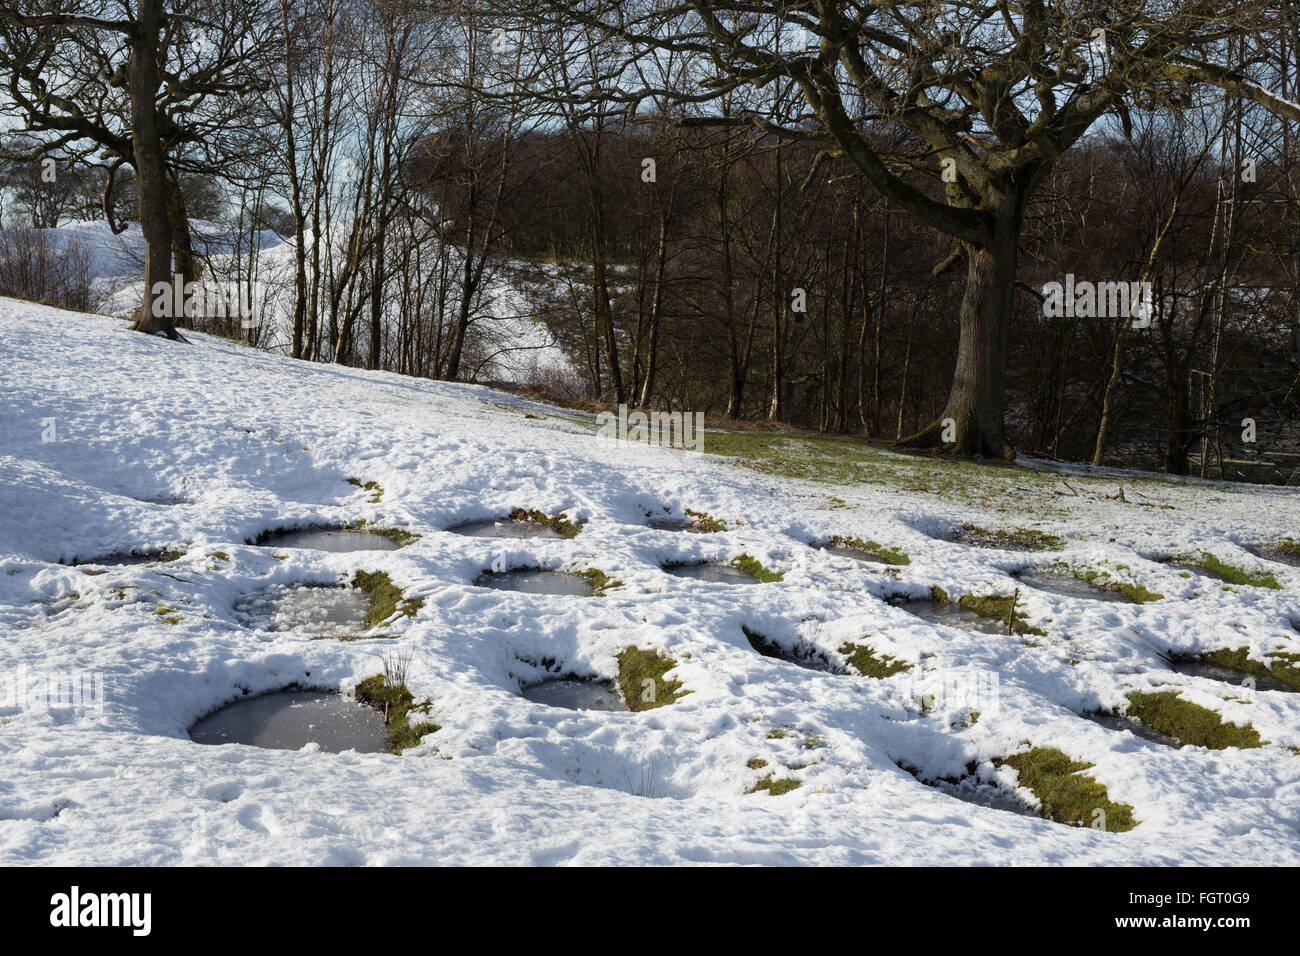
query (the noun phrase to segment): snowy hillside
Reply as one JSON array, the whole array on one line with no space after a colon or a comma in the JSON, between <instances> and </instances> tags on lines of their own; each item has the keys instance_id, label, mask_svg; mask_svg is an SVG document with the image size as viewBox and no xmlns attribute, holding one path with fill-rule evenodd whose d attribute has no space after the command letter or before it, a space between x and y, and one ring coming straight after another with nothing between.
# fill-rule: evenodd
<instances>
[{"instance_id":1,"label":"snowy hillside","mask_svg":"<svg viewBox=\"0 0 1300 956\"><path fill-rule=\"evenodd\" d=\"M804 863L823 864L1300 863L1300 694L1261 681L1259 690L1170 666L1177 656L1242 649L1263 665L1300 651L1300 570L1252 551L1300 534L1298 492L1097 472L962 466L865 449L844 480L765 445L762 457L728 455L737 436L706 434L703 454L620 442L596 433L594 419L480 388L294 361L197 334L188 346L132 333L119 321L0 299L0 864ZM186 731L229 701L291 686L350 692L396 654L409 655L409 688L438 729L399 754L199 745ZM279 586L352 580L357 572L385 572L410 604L355 639L316 639L249 614L249 599ZM520 688L553 673L615 680L629 647L662 654L684 693L665 705L632 713L563 709L524 699ZM1065 825L1024 811L1048 812L1003 757L1053 747L1076 761L1137 824L1123 832ZM1261 747L1170 746L1080 715L1125 711L1129 693L1164 691L1258 734ZM337 553L247 544L269 529L362 522L419 536L398 550ZM918 616L898 601L930 598L938 587L948 598L1015 595L1020 634L968 630ZM600 570L611 583L603 596L523 594L474 584L492 567ZM446 529L519 509L566 515L583 529L569 539L472 538ZM1145 603L1095 600L1026 586L1011 575L1060 563L1143 594ZM744 556L782 579L745 585L677 578L664 567ZM810 546L840 535L907 553L908 564L870 563ZM1250 574L1256 583L1227 583L1163 560L1203 552ZM696 535L648 527L648 516L705 512L728 530ZM1039 552L954 540L964 525L1017 530ZM52 680L103 689L76 708L48 704ZM827 664L822 670L758 653L742 627L779 649ZM852 647L894 664L890 676L866 677ZM175 550L176 560L125 564L104 556Z\"/></svg>"},{"instance_id":2,"label":"snowy hillside","mask_svg":"<svg viewBox=\"0 0 1300 956\"><path fill-rule=\"evenodd\" d=\"M287 352L291 336L291 319L293 304L293 244L269 229L237 235L219 224L195 220L191 222L194 252L208 262L215 275L226 279L206 278L200 281L201 294L209 301L235 301L229 279L254 268L258 321L264 325L260 341L272 351ZM555 369L566 374L571 364L544 324L533 320L526 297L503 276L491 275L481 295L480 314L473 328L482 358L473 367L477 380L531 383L540 370ZM98 309L108 315L127 316L138 310L143 288L144 242L139 224L130 221L123 232L115 236L105 221L69 223L57 229L37 230L49 236L55 248L79 247L85 252ZM255 266L249 266L250 247L256 250ZM241 286L240 301L249 294ZM453 257L459 257L459 250L450 250ZM424 263L427 272L436 266Z\"/></svg>"}]
</instances>

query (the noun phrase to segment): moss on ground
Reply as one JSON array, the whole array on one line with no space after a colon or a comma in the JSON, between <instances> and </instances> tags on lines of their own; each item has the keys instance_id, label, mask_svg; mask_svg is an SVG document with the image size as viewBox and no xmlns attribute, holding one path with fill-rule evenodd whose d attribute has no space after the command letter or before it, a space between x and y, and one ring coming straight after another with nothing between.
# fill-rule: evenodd
<instances>
[{"instance_id":1,"label":"moss on ground","mask_svg":"<svg viewBox=\"0 0 1300 956\"><path fill-rule=\"evenodd\" d=\"M1093 827L1111 832L1123 832L1131 829L1138 824L1132 817L1133 807L1111 802L1105 787L1094 779L1080 773L1094 765L1073 760L1056 748L1036 748L1027 752L1004 758L998 763L1018 770L1020 785L1031 790L1040 801L1044 818L1072 826Z\"/></svg>"},{"instance_id":2,"label":"moss on ground","mask_svg":"<svg viewBox=\"0 0 1300 956\"><path fill-rule=\"evenodd\" d=\"M558 533L564 538L571 539L577 536L582 530L581 526L570 521L565 513L549 516L538 510L515 508L508 514L511 521L531 522L543 525Z\"/></svg>"},{"instance_id":3,"label":"moss on ground","mask_svg":"<svg viewBox=\"0 0 1300 956\"><path fill-rule=\"evenodd\" d=\"M871 555L892 565L902 566L910 564L910 556L901 549L884 546L874 541L868 541L857 537L835 536L831 540L833 544L839 547L851 548Z\"/></svg>"},{"instance_id":4,"label":"moss on ground","mask_svg":"<svg viewBox=\"0 0 1300 956\"><path fill-rule=\"evenodd\" d=\"M354 694L357 700L375 708L383 714L388 730L388 746L392 753L399 754L405 749L418 744L423 736L441 730L441 725L427 721L412 723L412 714L427 714L433 703L427 699L417 704L405 683L391 684L384 674L376 674L360 682L355 689Z\"/></svg>"},{"instance_id":5,"label":"moss on ground","mask_svg":"<svg viewBox=\"0 0 1300 956\"><path fill-rule=\"evenodd\" d=\"M688 508L684 512L691 520L691 529L700 533L718 533L727 531L728 527L725 522L715 518L706 512L693 510Z\"/></svg>"},{"instance_id":6,"label":"moss on ground","mask_svg":"<svg viewBox=\"0 0 1300 956\"><path fill-rule=\"evenodd\" d=\"M802 786L801 782L793 778L775 778L774 773L769 773L755 783L747 792L754 793L765 790L772 796L782 795Z\"/></svg>"},{"instance_id":7,"label":"moss on ground","mask_svg":"<svg viewBox=\"0 0 1300 956\"><path fill-rule=\"evenodd\" d=\"M1206 663L1235 672L1257 677L1269 676L1292 688L1300 690L1300 654L1281 652L1274 652L1266 655L1273 662L1267 663L1252 659L1249 655L1249 648L1242 647L1235 649L1222 649L1205 654L1201 659Z\"/></svg>"},{"instance_id":8,"label":"moss on ground","mask_svg":"<svg viewBox=\"0 0 1300 956\"><path fill-rule=\"evenodd\" d=\"M610 590L621 586L623 582L609 578L607 574L598 568L589 568L577 573L586 580L592 589L592 596L603 597Z\"/></svg>"},{"instance_id":9,"label":"moss on ground","mask_svg":"<svg viewBox=\"0 0 1300 956\"><path fill-rule=\"evenodd\" d=\"M424 599L403 599L404 591L392 583L391 579L386 572L375 572L357 571L351 585L367 593L369 602L364 621L366 628L372 628L387 620L399 612L408 617L414 617L424 605Z\"/></svg>"},{"instance_id":10,"label":"moss on ground","mask_svg":"<svg viewBox=\"0 0 1300 956\"><path fill-rule=\"evenodd\" d=\"M1263 745L1258 732L1248 725L1244 727L1224 723L1217 713L1183 699L1177 692L1134 692L1127 695L1130 705L1128 713L1152 729L1184 744L1218 750L1230 748L1257 748Z\"/></svg>"},{"instance_id":11,"label":"moss on ground","mask_svg":"<svg viewBox=\"0 0 1300 956\"><path fill-rule=\"evenodd\" d=\"M862 676L883 679L912 669L913 664L883 654L877 655L868 645L845 642L838 650L845 657L849 666Z\"/></svg>"},{"instance_id":12,"label":"moss on ground","mask_svg":"<svg viewBox=\"0 0 1300 956\"><path fill-rule=\"evenodd\" d=\"M376 482L372 480L363 483L360 479L354 477L346 479L348 483L363 490L371 492L370 503L378 503L382 500L384 493L384 489Z\"/></svg>"},{"instance_id":13,"label":"moss on ground","mask_svg":"<svg viewBox=\"0 0 1300 956\"><path fill-rule=\"evenodd\" d=\"M1026 616L1019 609L1018 591L1012 595L979 595L967 594L962 596L957 603L960 608L985 617L996 619L1008 624L1008 630L1018 635L1028 635L1046 636L1047 632L1039 628L1030 625ZM946 592L938 588L932 588L932 595L935 601L944 603L949 600Z\"/></svg>"},{"instance_id":14,"label":"moss on ground","mask_svg":"<svg viewBox=\"0 0 1300 956\"><path fill-rule=\"evenodd\" d=\"M690 691L683 690L681 682L675 679L669 680L664 676L678 665L676 661L656 651L633 646L623 650L617 657L619 666L618 683L625 703L631 711L642 711L664 706L675 702Z\"/></svg>"},{"instance_id":15,"label":"moss on ground","mask_svg":"<svg viewBox=\"0 0 1300 956\"><path fill-rule=\"evenodd\" d=\"M1060 537L1032 529L1023 528L1003 529L988 529L965 523L961 528L963 540L1034 551L1051 550L1058 550L1064 547L1064 541Z\"/></svg>"},{"instance_id":16,"label":"moss on ground","mask_svg":"<svg viewBox=\"0 0 1300 956\"><path fill-rule=\"evenodd\" d=\"M1119 579L1114 579L1109 572L1098 569L1072 569L1074 576L1096 587L1118 590L1134 603L1141 604L1150 603L1164 599L1164 595L1149 590L1145 586Z\"/></svg>"},{"instance_id":17,"label":"moss on ground","mask_svg":"<svg viewBox=\"0 0 1300 956\"><path fill-rule=\"evenodd\" d=\"M401 528L387 527L366 526L366 522L362 519L356 523L359 530L363 528L366 532L388 538L393 541L400 547L404 547L419 539L420 535Z\"/></svg>"},{"instance_id":18,"label":"moss on ground","mask_svg":"<svg viewBox=\"0 0 1300 956\"><path fill-rule=\"evenodd\" d=\"M1231 584L1261 587L1280 591L1282 587L1272 572L1256 572L1225 562L1209 552L1201 551L1198 556L1184 558L1185 562L1192 564L1207 573Z\"/></svg>"},{"instance_id":19,"label":"moss on ground","mask_svg":"<svg viewBox=\"0 0 1300 956\"><path fill-rule=\"evenodd\" d=\"M163 622L168 625L177 625L182 621L183 617L175 608L160 605L153 612L154 615L162 618ZM73 598L79 598L79 595L74 593Z\"/></svg>"},{"instance_id":20,"label":"moss on ground","mask_svg":"<svg viewBox=\"0 0 1300 956\"><path fill-rule=\"evenodd\" d=\"M784 572L775 572L766 568L756 559L748 555L741 555L732 559L728 564L747 573L757 581L761 583L770 583L782 581Z\"/></svg>"}]
</instances>

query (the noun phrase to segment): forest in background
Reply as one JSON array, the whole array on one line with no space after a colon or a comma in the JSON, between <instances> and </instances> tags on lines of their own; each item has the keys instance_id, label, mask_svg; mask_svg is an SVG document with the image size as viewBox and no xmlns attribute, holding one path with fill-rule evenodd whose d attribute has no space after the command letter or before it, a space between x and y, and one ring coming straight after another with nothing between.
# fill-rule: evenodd
<instances>
[{"instance_id":1,"label":"forest in background","mask_svg":"<svg viewBox=\"0 0 1300 956\"><path fill-rule=\"evenodd\" d=\"M513 347L498 331L503 310L544 323L563 348L569 369L541 368L524 385L566 401L703 411L714 421L768 422L891 442L919 432L944 412L953 384L968 277L958 242L882 193L799 104L797 82L732 87L698 108L670 92L687 86L684 62L656 60L636 103L606 81L641 60L592 41L547 58L480 5L309 0L305 3L197 0L172 5L153 53L169 74L150 110L161 131L160 214L169 226L169 268L195 280L252 283L265 273L265 229L293 245L285 323L246 328L228 319L194 314L178 323L306 358L442 379L476 379L483 355ZM1171 81L1107 115L1058 158L1025 199L1014 294L1005 315L1007 439L1027 455L1289 483L1300 468L1300 188L1293 126L1241 95ZM9 79L4 110L17 125L4 139L0 291L89 309L89 257L56 247L37 230L98 218L116 230L141 217L139 103L131 94L130 41L108 28L32 19L65 16L66 4L26 3L0 25L0 69ZM1158 306L1148 328L1111 316L1044 316L1041 287L1068 274L1094 281L1151 281ZM855 131L913 192L942 204L946 192L933 149L896 117L863 114ZM1288 5L1282 18L1227 52L1295 100L1296 18ZM232 254L215 263L194 237L196 219L236 237ZM554 4L521 5L543 31ZM528 84L503 87L505 69L528 73ZM973 42L961 54L969 60L985 55Z\"/></svg>"}]
</instances>

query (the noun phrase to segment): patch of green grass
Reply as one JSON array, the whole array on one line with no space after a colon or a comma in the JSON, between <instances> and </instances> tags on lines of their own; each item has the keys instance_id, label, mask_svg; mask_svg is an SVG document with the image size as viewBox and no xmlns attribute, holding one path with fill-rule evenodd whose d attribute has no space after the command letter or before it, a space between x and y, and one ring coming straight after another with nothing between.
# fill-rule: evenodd
<instances>
[{"instance_id":1,"label":"patch of green grass","mask_svg":"<svg viewBox=\"0 0 1300 956\"><path fill-rule=\"evenodd\" d=\"M221 550L213 552L209 555L211 558L225 562L229 562L230 558L228 552Z\"/></svg>"},{"instance_id":2,"label":"patch of green grass","mask_svg":"<svg viewBox=\"0 0 1300 956\"><path fill-rule=\"evenodd\" d=\"M371 492L370 503L380 503L384 494L384 489L376 482L372 480L363 483L360 479L352 477L347 479L348 483L358 488Z\"/></svg>"},{"instance_id":3,"label":"patch of green grass","mask_svg":"<svg viewBox=\"0 0 1300 956\"><path fill-rule=\"evenodd\" d=\"M316 635L309 638L313 641L336 641L347 643L376 640L398 640L400 635L386 634L352 634L342 633L332 635L328 634Z\"/></svg>"},{"instance_id":4,"label":"patch of green grass","mask_svg":"<svg viewBox=\"0 0 1300 956\"><path fill-rule=\"evenodd\" d=\"M902 566L910 564L910 556L900 548L887 547L874 541L867 541L860 538L841 536L837 536L831 538L832 544L840 547L851 548L874 556L892 565Z\"/></svg>"},{"instance_id":5,"label":"patch of green grass","mask_svg":"<svg viewBox=\"0 0 1300 956\"><path fill-rule=\"evenodd\" d=\"M949 597L945 589L937 586L933 586L930 591L931 599L936 602L941 603L946 603L949 601Z\"/></svg>"},{"instance_id":6,"label":"patch of green grass","mask_svg":"<svg viewBox=\"0 0 1300 956\"><path fill-rule=\"evenodd\" d=\"M656 651L633 646L623 650L617 657L619 667L618 682L625 703L631 711L642 711L664 706L675 702L690 691L683 690L681 682L675 679L669 680L664 676L678 665L676 661Z\"/></svg>"},{"instance_id":7,"label":"patch of green grass","mask_svg":"<svg viewBox=\"0 0 1300 956\"><path fill-rule=\"evenodd\" d=\"M879 679L883 679L912 669L913 664L883 654L877 655L868 645L845 642L838 650L846 659L848 664L862 676Z\"/></svg>"},{"instance_id":8,"label":"patch of green grass","mask_svg":"<svg viewBox=\"0 0 1300 956\"><path fill-rule=\"evenodd\" d=\"M1133 603L1142 604L1163 600L1163 595L1149 590L1145 586L1120 579L1114 579L1107 571L1090 568L1079 569L1071 568L1071 573L1076 577L1096 587L1117 590Z\"/></svg>"},{"instance_id":9,"label":"patch of green grass","mask_svg":"<svg viewBox=\"0 0 1300 956\"><path fill-rule=\"evenodd\" d=\"M1116 581L1116 585L1123 594L1133 603L1142 604L1163 600L1164 595L1154 592L1139 584L1125 581Z\"/></svg>"},{"instance_id":10,"label":"patch of green grass","mask_svg":"<svg viewBox=\"0 0 1300 956\"><path fill-rule=\"evenodd\" d=\"M420 535L401 528L367 526L363 518L356 523L359 530L363 528L366 532L388 538L396 542L399 547L404 547L418 540Z\"/></svg>"},{"instance_id":11,"label":"patch of green grass","mask_svg":"<svg viewBox=\"0 0 1300 956\"><path fill-rule=\"evenodd\" d=\"M607 591L622 586L622 581L610 579L601 569L590 568L577 573L587 581L592 589L592 596L603 597Z\"/></svg>"},{"instance_id":12,"label":"patch of green grass","mask_svg":"<svg viewBox=\"0 0 1300 956\"><path fill-rule=\"evenodd\" d=\"M1128 713L1152 729L1184 744L1218 750L1234 747L1241 748L1257 748L1263 745L1258 733L1250 726L1243 727L1224 723L1215 712L1185 700L1176 692L1133 692L1127 695L1130 705Z\"/></svg>"},{"instance_id":13,"label":"patch of green grass","mask_svg":"<svg viewBox=\"0 0 1300 956\"><path fill-rule=\"evenodd\" d=\"M1094 779L1080 773L1094 765L1073 760L1056 748L1036 748L1027 752L1007 757L999 762L1018 771L1020 785L1032 790L1041 803L1044 818L1072 826L1095 827L1111 832L1125 832L1138 824L1132 817L1133 806L1111 803L1105 787Z\"/></svg>"},{"instance_id":14,"label":"patch of green grass","mask_svg":"<svg viewBox=\"0 0 1300 956\"><path fill-rule=\"evenodd\" d=\"M165 606L160 606L152 613L156 616L162 617L164 623L168 625L178 625L183 619L181 614L177 613L177 609ZM80 595L74 595L76 598Z\"/></svg>"},{"instance_id":15,"label":"patch of green grass","mask_svg":"<svg viewBox=\"0 0 1300 956\"><path fill-rule=\"evenodd\" d=\"M392 583L391 579L386 572L375 572L357 571L351 585L365 592L369 600L368 608L364 619L365 626L371 629L399 612L408 617L414 617L425 603L423 598L407 600L403 599L404 591Z\"/></svg>"},{"instance_id":16,"label":"patch of green grass","mask_svg":"<svg viewBox=\"0 0 1300 956\"><path fill-rule=\"evenodd\" d=\"M784 576L784 572L775 572L766 568L756 559L748 555L741 555L732 559L728 564L747 573L757 581L761 583L772 583L781 581Z\"/></svg>"},{"instance_id":17,"label":"patch of green grass","mask_svg":"<svg viewBox=\"0 0 1300 956\"><path fill-rule=\"evenodd\" d=\"M1267 655L1273 663L1267 663L1249 658L1249 648L1242 647L1233 650L1225 649L1217 650L1204 655L1202 659L1209 664L1239 673L1257 677L1270 676L1288 686L1300 690L1300 654L1276 652Z\"/></svg>"},{"instance_id":18,"label":"patch of green grass","mask_svg":"<svg viewBox=\"0 0 1300 956\"><path fill-rule=\"evenodd\" d=\"M1223 561L1209 552L1201 551L1198 557L1190 557L1185 560L1208 573L1232 584L1243 585L1281 590L1282 586L1272 572L1254 572Z\"/></svg>"},{"instance_id":19,"label":"patch of green grass","mask_svg":"<svg viewBox=\"0 0 1300 956\"><path fill-rule=\"evenodd\" d=\"M1000 546L1020 548L1033 551L1048 550L1058 550L1064 547L1064 541L1060 537L1032 529L1023 528L1003 529L988 529L965 523L961 528L963 538L969 541L992 544Z\"/></svg>"},{"instance_id":20,"label":"patch of green grass","mask_svg":"<svg viewBox=\"0 0 1300 956\"><path fill-rule=\"evenodd\" d=\"M582 530L581 526L570 521L565 513L549 516L538 510L531 510L520 508L515 508L509 514L510 520L532 522L544 525L558 533L566 539L571 539L577 536Z\"/></svg>"},{"instance_id":21,"label":"patch of green grass","mask_svg":"<svg viewBox=\"0 0 1300 956\"><path fill-rule=\"evenodd\" d=\"M790 735L788 733L784 728L774 728L768 732L766 736L767 739L782 739Z\"/></svg>"},{"instance_id":22,"label":"patch of green grass","mask_svg":"<svg viewBox=\"0 0 1300 956\"><path fill-rule=\"evenodd\" d=\"M1290 538L1282 538L1277 541L1275 546L1278 551L1284 554L1295 557L1300 557L1300 541Z\"/></svg>"},{"instance_id":23,"label":"patch of green grass","mask_svg":"<svg viewBox=\"0 0 1300 956\"><path fill-rule=\"evenodd\" d=\"M748 761L746 766L750 769L760 769L768 765L768 761L761 758L753 758Z\"/></svg>"},{"instance_id":24,"label":"patch of green grass","mask_svg":"<svg viewBox=\"0 0 1300 956\"><path fill-rule=\"evenodd\" d=\"M720 533L728 530L727 524L705 512L687 508L684 513L692 519L691 524L692 529L701 533Z\"/></svg>"},{"instance_id":25,"label":"patch of green grass","mask_svg":"<svg viewBox=\"0 0 1300 956\"><path fill-rule=\"evenodd\" d=\"M753 785L747 792L754 793L764 790L768 791L770 796L779 796L801 787L803 783L793 778L775 778L774 773L769 773Z\"/></svg>"},{"instance_id":26,"label":"patch of green grass","mask_svg":"<svg viewBox=\"0 0 1300 956\"><path fill-rule=\"evenodd\" d=\"M404 749L418 744L423 736L441 730L441 725L427 721L411 722L411 714L427 714L433 703L427 699L417 704L405 682L393 683L383 674L376 674L360 682L355 689L354 694L357 700L375 708L383 714L388 730L388 747L393 754L400 754Z\"/></svg>"},{"instance_id":27,"label":"patch of green grass","mask_svg":"<svg viewBox=\"0 0 1300 956\"><path fill-rule=\"evenodd\" d=\"M985 617L996 619L1008 624L1008 631L1020 635L1046 636L1047 632L1039 628L1030 625L1027 618L1019 609L1018 591L1012 595L979 595L967 594L962 596L957 603L959 607ZM935 587L932 591L935 600L942 603L948 600L947 594Z\"/></svg>"}]
</instances>

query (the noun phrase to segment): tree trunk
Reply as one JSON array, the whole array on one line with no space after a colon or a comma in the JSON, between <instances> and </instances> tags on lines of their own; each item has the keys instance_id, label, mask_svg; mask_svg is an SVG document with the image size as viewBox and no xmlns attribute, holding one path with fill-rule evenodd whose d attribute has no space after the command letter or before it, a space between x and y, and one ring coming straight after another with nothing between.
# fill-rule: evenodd
<instances>
[{"instance_id":1,"label":"tree trunk","mask_svg":"<svg viewBox=\"0 0 1300 956\"><path fill-rule=\"evenodd\" d=\"M171 286L172 231L168 213L168 188L166 164L156 109L159 34L162 18L162 0L139 0L136 33L131 37L128 82L131 105L134 164L137 176L138 208L145 246L145 276L144 299L134 329L178 339L171 307L154 309L154 287L161 282Z\"/></svg>"},{"instance_id":2,"label":"tree trunk","mask_svg":"<svg viewBox=\"0 0 1300 956\"><path fill-rule=\"evenodd\" d=\"M173 274L180 277L181 286L198 278L196 269L187 208L178 175L173 173L168 176L169 187L167 197L168 218L172 233L171 241L173 258L172 269Z\"/></svg>"},{"instance_id":3,"label":"tree trunk","mask_svg":"<svg viewBox=\"0 0 1300 956\"><path fill-rule=\"evenodd\" d=\"M937 448L949 454L1011 459L1016 452L1006 439L1003 419L1007 353L1017 265L1017 247L1022 218L1022 203L1016 195L1008 195L1003 202L986 245L962 242L969 269L961 307L959 345L952 387L945 408L936 421L920 432L899 442L906 447Z\"/></svg>"},{"instance_id":4,"label":"tree trunk","mask_svg":"<svg viewBox=\"0 0 1300 956\"><path fill-rule=\"evenodd\" d=\"M639 395L639 404L643 407L649 407L654 387L658 356L659 331L662 318L663 302L663 289L665 278L667 254L667 232L671 215L665 211L660 216L656 261L656 269L649 327L649 333L643 385Z\"/></svg>"}]
</instances>

